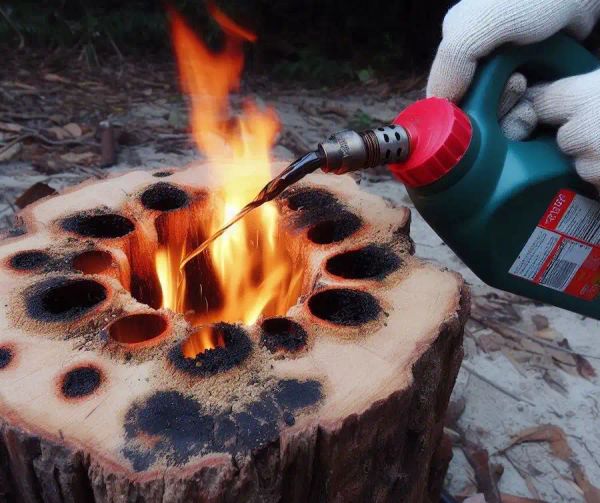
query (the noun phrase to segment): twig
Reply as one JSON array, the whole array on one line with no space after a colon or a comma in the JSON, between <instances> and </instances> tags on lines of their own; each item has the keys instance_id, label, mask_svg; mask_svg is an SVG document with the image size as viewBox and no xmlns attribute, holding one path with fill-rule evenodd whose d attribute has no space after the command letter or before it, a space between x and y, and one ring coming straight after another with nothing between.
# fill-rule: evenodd
<instances>
[{"instance_id":1,"label":"twig","mask_svg":"<svg viewBox=\"0 0 600 503\"><path fill-rule=\"evenodd\" d=\"M4 153L14 145L20 142L28 137L28 133L17 137L12 140L0 148L0 154Z\"/></svg>"},{"instance_id":2,"label":"twig","mask_svg":"<svg viewBox=\"0 0 600 503\"><path fill-rule=\"evenodd\" d=\"M485 382L499 391L516 400L526 403L535 407L535 403L525 398L519 396L508 390L484 376L477 371L472 367L467 362L463 361L462 366L463 368L476 377Z\"/></svg>"},{"instance_id":3,"label":"twig","mask_svg":"<svg viewBox=\"0 0 600 503\"><path fill-rule=\"evenodd\" d=\"M33 138L37 139L48 145L82 145L95 146L96 143L85 140L91 138L91 134L77 138L68 139L64 140L52 140L48 138L36 131L28 129L26 133L16 138L3 147L0 153L8 149L13 144L26 139Z\"/></svg>"},{"instance_id":4,"label":"twig","mask_svg":"<svg viewBox=\"0 0 600 503\"><path fill-rule=\"evenodd\" d=\"M491 503L501 503L502 501L497 485L497 481L489 462L489 454L487 450L469 441L465 438L463 442L462 450L467 460L473 469L478 489L484 493L486 502Z\"/></svg>"},{"instance_id":5,"label":"twig","mask_svg":"<svg viewBox=\"0 0 600 503\"><path fill-rule=\"evenodd\" d=\"M25 45L25 41L24 37L20 31L12 21L9 16L5 13L3 9L0 7L0 14L6 21L11 28L15 31L18 36L20 41L19 44L19 49L23 49Z\"/></svg>"},{"instance_id":6,"label":"twig","mask_svg":"<svg viewBox=\"0 0 600 503\"><path fill-rule=\"evenodd\" d=\"M106 35L110 43L117 54L119 58L120 61L123 61L124 58L122 53L112 37L108 31L105 31L105 35Z\"/></svg>"},{"instance_id":7,"label":"twig","mask_svg":"<svg viewBox=\"0 0 600 503\"><path fill-rule=\"evenodd\" d=\"M522 331L512 327L500 327L497 323L477 317L471 314L470 318L481 325L490 329L501 335L511 338L510 335L506 334L506 330L510 330L514 332L516 336L523 337L531 340L542 346L548 347L557 351L563 352L575 356L581 356L592 359L600 360L600 356L596 355L592 355L576 351L559 346L543 340L542 339L528 334Z\"/></svg>"}]
</instances>

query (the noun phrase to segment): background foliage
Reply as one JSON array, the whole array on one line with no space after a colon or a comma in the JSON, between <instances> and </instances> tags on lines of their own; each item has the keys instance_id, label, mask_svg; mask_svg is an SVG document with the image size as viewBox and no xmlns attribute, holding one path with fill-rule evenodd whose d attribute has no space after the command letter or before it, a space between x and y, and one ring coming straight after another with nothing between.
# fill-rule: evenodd
<instances>
[{"instance_id":1,"label":"background foliage","mask_svg":"<svg viewBox=\"0 0 600 503\"><path fill-rule=\"evenodd\" d=\"M430 62L439 39L442 19L452 0L276 0L222 0L217 3L237 21L259 34L259 41L249 49L249 67L269 65L274 75L281 78L306 79L326 84L338 79L367 80L376 72L397 72L410 75L423 71ZM158 53L169 48L166 20L161 2L155 1L131 0L127 1L107 0L100 2L89 0L10 0L0 5L0 43L3 47L64 48L90 52L94 60L99 54L120 53L127 55L142 53ZM202 0L173 0L173 4L186 16L210 44L218 45L220 40L218 29L209 18Z\"/></svg>"}]
</instances>

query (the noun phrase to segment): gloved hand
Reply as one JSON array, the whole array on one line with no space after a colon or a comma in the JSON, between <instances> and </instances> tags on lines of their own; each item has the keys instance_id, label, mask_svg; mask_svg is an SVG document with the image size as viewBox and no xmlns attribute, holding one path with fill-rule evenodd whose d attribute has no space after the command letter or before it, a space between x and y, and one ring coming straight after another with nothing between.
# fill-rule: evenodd
<instances>
[{"instance_id":1,"label":"gloved hand","mask_svg":"<svg viewBox=\"0 0 600 503\"><path fill-rule=\"evenodd\" d=\"M427 95L446 98L456 102L460 100L468 88L475 72L477 61L491 52L500 45L510 42L525 45L543 40L563 29L575 37L583 39L590 33L600 15L600 0L462 0L447 13L443 23L443 37L432 66L427 86Z\"/></svg>"},{"instance_id":2,"label":"gloved hand","mask_svg":"<svg viewBox=\"0 0 600 503\"><path fill-rule=\"evenodd\" d=\"M475 72L477 61L504 43L511 42L524 45L542 40L563 29L578 38L586 38L600 16L600 0L463 0L447 13L443 26L443 38L433 63L427 87L427 95L447 98L456 101L460 100L468 88ZM600 71L561 80L549 85L534 86L525 92L527 82L523 75L515 74L509 79L500 102L498 112L501 127L506 136L514 140L522 140L530 134L539 122L559 126L557 140L560 147L565 153L574 157L576 168L580 176L600 189Z\"/></svg>"},{"instance_id":3,"label":"gloved hand","mask_svg":"<svg viewBox=\"0 0 600 503\"><path fill-rule=\"evenodd\" d=\"M531 130L531 113L539 123L558 126L557 141L562 151L575 158L575 166L580 177L600 188L600 69L589 73L562 79L550 84L534 86L527 90L524 97L501 121L502 130L512 139L520 140L527 136Z\"/></svg>"}]
</instances>

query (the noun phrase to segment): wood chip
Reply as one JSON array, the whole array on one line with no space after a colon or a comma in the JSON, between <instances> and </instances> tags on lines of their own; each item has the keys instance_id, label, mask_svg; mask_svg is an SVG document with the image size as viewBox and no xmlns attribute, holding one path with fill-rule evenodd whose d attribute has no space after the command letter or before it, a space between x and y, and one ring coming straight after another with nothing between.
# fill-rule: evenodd
<instances>
[{"instance_id":1,"label":"wood chip","mask_svg":"<svg viewBox=\"0 0 600 503\"><path fill-rule=\"evenodd\" d=\"M15 201L15 204L21 209L36 201L45 197L57 194L57 191L46 184L41 182L37 182L20 195Z\"/></svg>"},{"instance_id":2,"label":"wood chip","mask_svg":"<svg viewBox=\"0 0 600 503\"><path fill-rule=\"evenodd\" d=\"M64 124L63 128L66 132L70 134L72 137L77 138L81 137L83 132L81 127L78 124L74 123L69 123L65 125Z\"/></svg>"},{"instance_id":3,"label":"wood chip","mask_svg":"<svg viewBox=\"0 0 600 503\"><path fill-rule=\"evenodd\" d=\"M0 162L7 162L15 157L21 152L22 148L22 143L18 142L14 143L3 150L0 150Z\"/></svg>"},{"instance_id":4,"label":"wood chip","mask_svg":"<svg viewBox=\"0 0 600 503\"><path fill-rule=\"evenodd\" d=\"M70 152L60 156L61 159L67 162L74 164L78 164L91 159L95 157L95 154L91 152L87 152L79 153Z\"/></svg>"},{"instance_id":5,"label":"wood chip","mask_svg":"<svg viewBox=\"0 0 600 503\"><path fill-rule=\"evenodd\" d=\"M70 80L53 73L47 73L43 75L43 79L49 82L51 82L70 83L71 81Z\"/></svg>"},{"instance_id":6,"label":"wood chip","mask_svg":"<svg viewBox=\"0 0 600 503\"><path fill-rule=\"evenodd\" d=\"M7 132L12 132L17 133L21 131L22 131L23 127L19 124L13 123L0 122L0 130Z\"/></svg>"},{"instance_id":7,"label":"wood chip","mask_svg":"<svg viewBox=\"0 0 600 503\"><path fill-rule=\"evenodd\" d=\"M534 325L538 331L543 330L549 328L549 323L548 318L542 315L538 314L534 314L531 319L534 324Z\"/></svg>"}]
</instances>

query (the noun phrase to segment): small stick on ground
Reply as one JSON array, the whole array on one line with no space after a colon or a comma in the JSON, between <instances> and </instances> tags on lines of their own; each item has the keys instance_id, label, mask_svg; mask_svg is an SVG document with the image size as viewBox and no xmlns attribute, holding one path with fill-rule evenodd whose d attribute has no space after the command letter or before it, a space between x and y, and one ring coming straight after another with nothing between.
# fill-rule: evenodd
<instances>
[{"instance_id":1,"label":"small stick on ground","mask_svg":"<svg viewBox=\"0 0 600 503\"><path fill-rule=\"evenodd\" d=\"M485 382L499 391L516 400L526 403L535 407L535 403L525 398L519 396L503 387L481 374L472 367L467 362L463 362L462 367L470 373L481 380Z\"/></svg>"}]
</instances>

